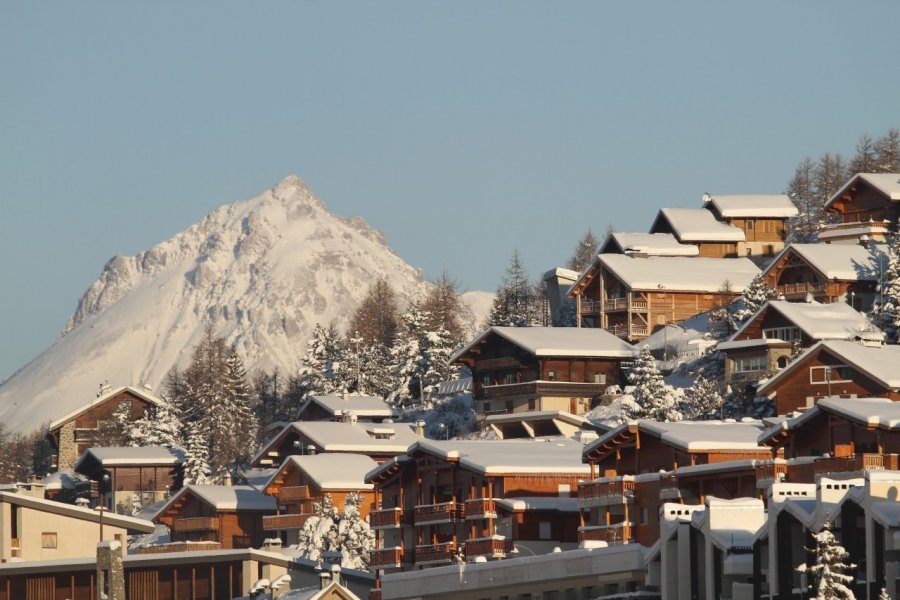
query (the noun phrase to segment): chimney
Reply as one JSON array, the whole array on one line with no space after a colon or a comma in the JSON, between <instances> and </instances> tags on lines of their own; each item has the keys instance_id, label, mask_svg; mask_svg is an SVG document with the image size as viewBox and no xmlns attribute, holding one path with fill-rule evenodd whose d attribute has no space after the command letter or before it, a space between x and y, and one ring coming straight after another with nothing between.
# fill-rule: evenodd
<instances>
[{"instance_id":1,"label":"chimney","mask_svg":"<svg viewBox=\"0 0 900 600\"><path fill-rule=\"evenodd\" d=\"M349 395L347 391L344 391L342 397L345 403L346 402L347 402L349 398Z\"/></svg>"},{"instance_id":2,"label":"chimney","mask_svg":"<svg viewBox=\"0 0 900 600\"><path fill-rule=\"evenodd\" d=\"M324 590L330 584L331 580L331 573L325 570L323 570L319 573L320 583L320 590Z\"/></svg>"},{"instance_id":3,"label":"chimney","mask_svg":"<svg viewBox=\"0 0 900 600\"><path fill-rule=\"evenodd\" d=\"M279 538L268 538L263 541L263 550L276 553L280 553L282 548L282 540Z\"/></svg>"},{"instance_id":4,"label":"chimney","mask_svg":"<svg viewBox=\"0 0 900 600\"><path fill-rule=\"evenodd\" d=\"M232 486L232 477L230 472L226 472L223 478L223 485L228 486Z\"/></svg>"},{"instance_id":5,"label":"chimney","mask_svg":"<svg viewBox=\"0 0 900 600\"><path fill-rule=\"evenodd\" d=\"M425 420L417 420L415 424L415 432L417 437L424 438L425 436Z\"/></svg>"},{"instance_id":6,"label":"chimney","mask_svg":"<svg viewBox=\"0 0 900 600\"><path fill-rule=\"evenodd\" d=\"M870 239L868 235L862 235L859 239L859 244L864 248L868 249L869 247L869 243Z\"/></svg>"},{"instance_id":7,"label":"chimney","mask_svg":"<svg viewBox=\"0 0 900 600\"><path fill-rule=\"evenodd\" d=\"M313 444L308 444L307 447L307 455L315 455L317 451L317 447Z\"/></svg>"}]
</instances>

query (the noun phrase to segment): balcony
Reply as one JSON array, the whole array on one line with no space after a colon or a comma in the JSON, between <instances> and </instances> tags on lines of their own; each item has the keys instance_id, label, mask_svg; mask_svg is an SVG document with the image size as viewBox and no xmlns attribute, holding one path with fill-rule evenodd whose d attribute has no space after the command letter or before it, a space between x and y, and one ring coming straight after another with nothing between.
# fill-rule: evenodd
<instances>
[{"instance_id":1,"label":"balcony","mask_svg":"<svg viewBox=\"0 0 900 600\"><path fill-rule=\"evenodd\" d=\"M405 551L400 547L392 547L390 548L383 548L370 551L370 560L369 565L371 569L399 568L404 564L412 564L413 560L412 552Z\"/></svg>"},{"instance_id":2,"label":"balcony","mask_svg":"<svg viewBox=\"0 0 900 600\"><path fill-rule=\"evenodd\" d=\"M311 499L310 498L309 490L308 486L289 486L280 488L277 495L279 503Z\"/></svg>"},{"instance_id":3,"label":"balcony","mask_svg":"<svg viewBox=\"0 0 900 600\"><path fill-rule=\"evenodd\" d=\"M188 518L176 519L173 524L174 531L179 533L201 531L219 531L220 522L218 517L194 517Z\"/></svg>"},{"instance_id":4,"label":"balcony","mask_svg":"<svg viewBox=\"0 0 900 600\"><path fill-rule=\"evenodd\" d=\"M644 338L649 335L647 326L643 325L632 324L630 331L627 324L622 324L618 325L611 325L606 328L607 331L618 337L625 339L631 339Z\"/></svg>"},{"instance_id":5,"label":"balcony","mask_svg":"<svg viewBox=\"0 0 900 600\"><path fill-rule=\"evenodd\" d=\"M578 531L578 538L579 542L590 541L601 541L609 544L624 543L631 541L633 534L633 522L622 522L606 526L588 526L580 527Z\"/></svg>"},{"instance_id":6,"label":"balcony","mask_svg":"<svg viewBox=\"0 0 900 600\"><path fill-rule=\"evenodd\" d=\"M401 521L403 512L401 508L389 508L370 512L369 519L370 526L373 530L397 528L401 526Z\"/></svg>"},{"instance_id":7,"label":"balcony","mask_svg":"<svg viewBox=\"0 0 900 600\"><path fill-rule=\"evenodd\" d=\"M483 399L491 399L521 396L548 396L571 397L593 397L602 395L606 387L605 385L591 382L539 381L483 386Z\"/></svg>"},{"instance_id":8,"label":"balcony","mask_svg":"<svg viewBox=\"0 0 900 600\"><path fill-rule=\"evenodd\" d=\"M513 542L500 536L495 536L488 538L482 538L467 540L464 544L464 551L467 558L478 556L489 556L495 558L503 558L513 550Z\"/></svg>"},{"instance_id":9,"label":"balcony","mask_svg":"<svg viewBox=\"0 0 900 600\"><path fill-rule=\"evenodd\" d=\"M818 458L814 464L814 471L816 475L832 473L851 472L869 470L898 470L898 454L857 454L852 456L842 457Z\"/></svg>"},{"instance_id":10,"label":"balcony","mask_svg":"<svg viewBox=\"0 0 900 600\"><path fill-rule=\"evenodd\" d=\"M578 491L579 506L583 508L589 507L623 503L628 501L634 496L634 480L627 480L615 479L617 480L598 482L588 482L580 484Z\"/></svg>"},{"instance_id":11,"label":"balcony","mask_svg":"<svg viewBox=\"0 0 900 600\"><path fill-rule=\"evenodd\" d=\"M497 514L495 500L491 498L482 498L478 499L468 500L465 503L465 520L478 519L497 518Z\"/></svg>"},{"instance_id":12,"label":"balcony","mask_svg":"<svg viewBox=\"0 0 900 600\"><path fill-rule=\"evenodd\" d=\"M415 565L439 564L451 562L456 552L456 545L453 541L444 543L425 545L420 545L415 547Z\"/></svg>"},{"instance_id":13,"label":"balcony","mask_svg":"<svg viewBox=\"0 0 900 600\"><path fill-rule=\"evenodd\" d=\"M415 506L415 525L422 525L448 523L454 522L459 519L461 508L455 501L442 502L444 503L421 505Z\"/></svg>"},{"instance_id":14,"label":"balcony","mask_svg":"<svg viewBox=\"0 0 900 600\"><path fill-rule=\"evenodd\" d=\"M313 514L309 513L301 514L275 515L263 516L262 521L263 525L263 529L268 531L294 529L302 527L306 521Z\"/></svg>"},{"instance_id":15,"label":"balcony","mask_svg":"<svg viewBox=\"0 0 900 600\"><path fill-rule=\"evenodd\" d=\"M826 295L827 291L827 284L807 283L794 283L792 284L786 284L776 287L776 296L783 295L788 300L793 300L804 299L809 293L814 297L821 297Z\"/></svg>"},{"instance_id":16,"label":"balcony","mask_svg":"<svg viewBox=\"0 0 900 600\"><path fill-rule=\"evenodd\" d=\"M756 488L762 488L767 487L772 483L781 481L788 474L787 465L783 462L773 463L763 464L756 467Z\"/></svg>"},{"instance_id":17,"label":"balcony","mask_svg":"<svg viewBox=\"0 0 900 600\"><path fill-rule=\"evenodd\" d=\"M595 300L581 299L581 315L596 315L601 312L601 308L602 302L599 300Z\"/></svg>"}]
</instances>

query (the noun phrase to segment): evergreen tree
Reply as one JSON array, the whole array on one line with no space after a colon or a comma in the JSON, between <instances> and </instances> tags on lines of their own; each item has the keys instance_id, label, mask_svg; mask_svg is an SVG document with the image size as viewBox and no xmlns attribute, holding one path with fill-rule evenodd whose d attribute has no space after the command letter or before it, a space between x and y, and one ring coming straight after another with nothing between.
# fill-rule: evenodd
<instances>
[{"instance_id":1,"label":"evergreen tree","mask_svg":"<svg viewBox=\"0 0 900 600\"><path fill-rule=\"evenodd\" d=\"M766 283L761 272L753 278L745 290L741 298L743 306L734 313L734 318L742 324L759 310L769 299L773 298L775 294L775 290L769 287Z\"/></svg>"},{"instance_id":2,"label":"evergreen tree","mask_svg":"<svg viewBox=\"0 0 900 600\"><path fill-rule=\"evenodd\" d=\"M163 395L162 402L159 406L150 408L144 415L132 424L128 434L128 444L139 447L153 446L184 447L183 433L184 429L177 409L168 401L167 397Z\"/></svg>"},{"instance_id":3,"label":"evergreen tree","mask_svg":"<svg viewBox=\"0 0 900 600\"><path fill-rule=\"evenodd\" d=\"M251 395L244 368L235 348L231 347L228 351L225 366L223 403L215 413L215 419L212 424L213 436L217 443L214 448L215 453L211 461L215 468L215 481L222 481L227 472L233 481L240 479L239 473L248 467L253 446L248 444L248 440L254 439L259 426L251 402Z\"/></svg>"},{"instance_id":4,"label":"evergreen tree","mask_svg":"<svg viewBox=\"0 0 900 600\"><path fill-rule=\"evenodd\" d=\"M424 312L419 304L414 301L401 316L401 326L391 351L392 370L394 374L394 388L387 398L388 403L398 408L404 407L414 400L422 398L422 391L423 383L418 380L420 373L421 342L426 331L428 315Z\"/></svg>"},{"instance_id":5,"label":"evergreen tree","mask_svg":"<svg viewBox=\"0 0 900 600\"><path fill-rule=\"evenodd\" d=\"M346 498L343 513L334 506L331 494L325 494L321 502L314 503L314 513L304 524L298 535L298 548L301 557L311 560L319 560L324 552L340 552L342 556L341 567L362 570L368 569L369 555L375 544L375 536L369 525L360 515L359 507L363 501L362 496L352 491Z\"/></svg>"},{"instance_id":6,"label":"evergreen tree","mask_svg":"<svg viewBox=\"0 0 900 600\"><path fill-rule=\"evenodd\" d=\"M807 156L796 168L793 176L788 185L786 193L798 209L798 215L790 220L788 224L788 242L801 243L812 241L824 219L823 207L816 192L815 180L816 174L816 164Z\"/></svg>"},{"instance_id":7,"label":"evergreen tree","mask_svg":"<svg viewBox=\"0 0 900 600\"><path fill-rule=\"evenodd\" d=\"M576 303L566 298L562 303L553 319L553 327L577 327L577 316Z\"/></svg>"},{"instance_id":8,"label":"evergreen tree","mask_svg":"<svg viewBox=\"0 0 900 600\"><path fill-rule=\"evenodd\" d=\"M628 376L629 381L634 387L632 394L636 407L628 406L622 417L627 420L646 419L664 422L681 420L682 416L678 410L670 387L666 385L656 365L656 361L650 351L649 346L644 345Z\"/></svg>"},{"instance_id":9,"label":"evergreen tree","mask_svg":"<svg viewBox=\"0 0 900 600\"><path fill-rule=\"evenodd\" d=\"M825 216L824 211L824 206L830 199L841 187L846 182L850 175L848 166L844 158L839 154L834 154L826 153L821 157L816 170L815 181L815 186L818 204L823 208L823 220Z\"/></svg>"},{"instance_id":10,"label":"evergreen tree","mask_svg":"<svg viewBox=\"0 0 900 600\"><path fill-rule=\"evenodd\" d=\"M212 472L209 463L209 446L204 436L203 429L199 424L191 422L187 427L187 436L185 452L183 485L208 485L212 483L210 476Z\"/></svg>"},{"instance_id":11,"label":"evergreen tree","mask_svg":"<svg viewBox=\"0 0 900 600\"><path fill-rule=\"evenodd\" d=\"M876 258L885 265L883 276L882 291L873 308L873 320L880 325L885 332L888 340L897 342L900 337L900 231L891 235L885 251L886 259L880 255Z\"/></svg>"},{"instance_id":12,"label":"evergreen tree","mask_svg":"<svg viewBox=\"0 0 900 600\"><path fill-rule=\"evenodd\" d=\"M719 289L718 293L720 300L719 307L709 312L709 320L710 324L716 327L720 336L724 337L733 333L737 330L737 323L735 315L735 308L731 299L734 294L730 281L726 280Z\"/></svg>"},{"instance_id":13,"label":"evergreen tree","mask_svg":"<svg viewBox=\"0 0 900 600\"><path fill-rule=\"evenodd\" d=\"M449 359L455 349L456 345L447 331L442 328L436 331L426 331L421 335L418 346L419 350L413 375L413 379L422 385L421 396L423 400L430 399L442 382L454 379L457 373L456 367L450 364Z\"/></svg>"},{"instance_id":14,"label":"evergreen tree","mask_svg":"<svg viewBox=\"0 0 900 600\"><path fill-rule=\"evenodd\" d=\"M704 420L717 419L721 417L724 400L719 391L718 383L701 375L695 379L694 384L686 390L682 403L682 411L685 417L690 420Z\"/></svg>"},{"instance_id":15,"label":"evergreen tree","mask_svg":"<svg viewBox=\"0 0 900 600\"><path fill-rule=\"evenodd\" d=\"M355 338L360 338L365 346L378 345L388 348L392 344L399 325L399 311L396 294L387 279L381 278L371 285L365 297L350 319L348 334Z\"/></svg>"},{"instance_id":16,"label":"evergreen tree","mask_svg":"<svg viewBox=\"0 0 900 600\"><path fill-rule=\"evenodd\" d=\"M422 310L426 317L426 328L432 331L438 331L442 330L446 332L451 344L456 345L462 344L465 340L464 329L460 318L461 308L459 293L459 283L445 270L432 288L431 287L421 305Z\"/></svg>"},{"instance_id":17,"label":"evergreen tree","mask_svg":"<svg viewBox=\"0 0 900 600\"><path fill-rule=\"evenodd\" d=\"M859 140L856 149L856 154L850 164L850 169L851 173L870 173L877 172L877 154L875 146L875 140L866 133Z\"/></svg>"},{"instance_id":18,"label":"evergreen tree","mask_svg":"<svg viewBox=\"0 0 900 600\"><path fill-rule=\"evenodd\" d=\"M355 366L351 368L351 356L347 349L342 343L336 328L333 324L326 328L317 323L308 346L307 352L302 361L301 374L312 392L323 394L341 393L355 388Z\"/></svg>"},{"instance_id":19,"label":"evergreen tree","mask_svg":"<svg viewBox=\"0 0 900 600\"><path fill-rule=\"evenodd\" d=\"M818 600L852 600L856 598L850 586L856 580L852 573L856 565L849 563L849 554L839 543L831 531L827 521L819 533L814 534L815 547L806 550L815 554L815 563L810 566L802 564L795 569L799 572L809 572L815 580L813 585Z\"/></svg>"},{"instance_id":20,"label":"evergreen tree","mask_svg":"<svg viewBox=\"0 0 900 600\"><path fill-rule=\"evenodd\" d=\"M567 262L567 267L572 270L581 273L592 264L597 255L599 247L599 242L593 233L589 228L577 245L572 255Z\"/></svg>"},{"instance_id":21,"label":"evergreen tree","mask_svg":"<svg viewBox=\"0 0 900 600\"><path fill-rule=\"evenodd\" d=\"M541 322L539 294L528 279L519 252L515 250L496 294L488 320L488 324L498 326L527 327Z\"/></svg>"},{"instance_id":22,"label":"evergreen tree","mask_svg":"<svg viewBox=\"0 0 900 600\"><path fill-rule=\"evenodd\" d=\"M900 130L893 128L877 140L874 147L876 156L877 172L886 173L896 173L900 172Z\"/></svg>"}]
</instances>

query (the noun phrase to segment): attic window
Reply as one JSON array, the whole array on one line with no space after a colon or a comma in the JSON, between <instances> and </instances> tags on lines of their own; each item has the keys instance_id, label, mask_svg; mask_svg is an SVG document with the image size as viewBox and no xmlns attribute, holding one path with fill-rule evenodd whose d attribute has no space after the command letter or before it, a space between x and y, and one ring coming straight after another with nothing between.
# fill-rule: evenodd
<instances>
[{"instance_id":1,"label":"attic window","mask_svg":"<svg viewBox=\"0 0 900 600\"><path fill-rule=\"evenodd\" d=\"M852 375L852 368L845 365L837 365L833 366L814 366L810 368L810 384L823 384L830 383L847 382L851 381Z\"/></svg>"},{"instance_id":2,"label":"attic window","mask_svg":"<svg viewBox=\"0 0 900 600\"><path fill-rule=\"evenodd\" d=\"M375 439L393 439L395 436L395 430L388 428L367 428L366 430L369 436Z\"/></svg>"},{"instance_id":3,"label":"attic window","mask_svg":"<svg viewBox=\"0 0 900 600\"><path fill-rule=\"evenodd\" d=\"M776 339L791 342L800 339L800 330L796 327L777 327L773 328L767 328L763 329L763 336L767 339Z\"/></svg>"}]
</instances>

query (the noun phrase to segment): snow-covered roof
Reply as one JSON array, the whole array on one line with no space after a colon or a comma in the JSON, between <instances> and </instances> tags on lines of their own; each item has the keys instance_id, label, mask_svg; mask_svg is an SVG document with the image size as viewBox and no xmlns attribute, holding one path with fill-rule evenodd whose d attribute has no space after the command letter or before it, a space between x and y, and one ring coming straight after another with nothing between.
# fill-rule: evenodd
<instances>
[{"instance_id":1,"label":"snow-covered roof","mask_svg":"<svg viewBox=\"0 0 900 600\"><path fill-rule=\"evenodd\" d=\"M662 220L667 220L679 242L736 242L745 241L745 233L741 228L718 221L711 211L701 208L663 208L659 212L651 228L651 232L657 229L657 224Z\"/></svg>"},{"instance_id":2,"label":"snow-covered roof","mask_svg":"<svg viewBox=\"0 0 900 600\"><path fill-rule=\"evenodd\" d=\"M103 523L110 525L144 533L152 533L156 527L152 522L128 516L116 514L112 512L106 512L102 514L98 511L73 505L16 493L0 492L0 503L6 502L38 510L73 518L100 523L101 516Z\"/></svg>"},{"instance_id":3,"label":"snow-covered roof","mask_svg":"<svg viewBox=\"0 0 900 600\"><path fill-rule=\"evenodd\" d=\"M826 208L846 194L848 189L856 184L859 179L864 181L885 195L892 201L900 201L900 173L861 173L853 176L830 198L826 204Z\"/></svg>"},{"instance_id":4,"label":"snow-covered roof","mask_svg":"<svg viewBox=\"0 0 900 600\"><path fill-rule=\"evenodd\" d=\"M182 463L185 457L184 451L179 448L155 446L148 447L103 447L87 449L77 462L74 468L78 470L80 465L90 456L104 467L112 466L137 465L174 465Z\"/></svg>"},{"instance_id":5,"label":"snow-covered roof","mask_svg":"<svg viewBox=\"0 0 900 600\"><path fill-rule=\"evenodd\" d=\"M773 260L767 272L778 267L781 257L786 253L793 251L802 259L828 279L848 281L877 281L879 277L879 262L884 270L888 262L880 244L871 243L868 249L860 245L854 244L790 244Z\"/></svg>"},{"instance_id":6,"label":"snow-covered roof","mask_svg":"<svg viewBox=\"0 0 900 600\"><path fill-rule=\"evenodd\" d=\"M600 254L611 253L625 253L629 251L638 252L653 256L699 256L699 248L692 244L682 244L670 233L640 233L612 232L600 248Z\"/></svg>"},{"instance_id":7,"label":"snow-covered roof","mask_svg":"<svg viewBox=\"0 0 900 600\"><path fill-rule=\"evenodd\" d=\"M590 467L581 462L582 444L563 438L554 438L550 440L453 440L447 441L421 440L409 449L410 456L420 450L447 460L457 460L460 465L485 475L511 473L562 473L580 475L590 475Z\"/></svg>"},{"instance_id":8,"label":"snow-covered roof","mask_svg":"<svg viewBox=\"0 0 900 600\"><path fill-rule=\"evenodd\" d=\"M348 412L352 412L359 417L376 417L389 418L394 414L392 410L380 396L373 396L351 395L331 395L311 396L300 410L301 416L307 406L314 404L318 405L335 417L340 416Z\"/></svg>"},{"instance_id":9,"label":"snow-covered roof","mask_svg":"<svg viewBox=\"0 0 900 600\"><path fill-rule=\"evenodd\" d=\"M833 339L838 340L851 340L859 338L870 339L883 339L883 334L863 315L847 304L842 302L823 304L816 302L791 302L780 300L769 300L732 336L729 342L737 341L746 329L751 326L760 314L767 308L774 310L803 331L806 335L815 340ZM719 349L725 349L721 343Z\"/></svg>"},{"instance_id":10,"label":"snow-covered roof","mask_svg":"<svg viewBox=\"0 0 900 600\"><path fill-rule=\"evenodd\" d=\"M798 416L780 421L762 431L758 439L759 443L768 443L781 433L795 430L813 419L823 411L838 415L861 424L884 429L900 429L900 403L886 398L824 398L811 408Z\"/></svg>"},{"instance_id":11,"label":"snow-covered roof","mask_svg":"<svg viewBox=\"0 0 900 600\"><path fill-rule=\"evenodd\" d=\"M736 350L757 347L790 347L791 343L783 340L777 339L762 338L760 339L734 340L725 341L716 344L716 349L721 351Z\"/></svg>"},{"instance_id":12,"label":"snow-covered roof","mask_svg":"<svg viewBox=\"0 0 900 600\"><path fill-rule=\"evenodd\" d=\"M759 395L768 395L784 379L802 367L808 358L821 350L826 350L849 366L871 378L885 388L895 390L900 388L900 345L884 345L870 346L843 340L827 340L819 342L806 350L785 368L774 375L757 390Z\"/></svg>"},{"instance_id":13,"label":"snow-covered roof","mask_svg":"<svg viewBox=\"0 0 900 600\"><path fill-rule=\"evenodd\" d=\"M472 376L442 382L439 386L437 393L438 396L449 396L468 393L472 392Z\"/></svg>"},{"instance_id":14,"label":"snow-covered roof","mask_svg":"<svg viewBox=\"0 0 900 600\"><path fill-rule=\"evenodd\" d=\"M122 386L105 393L80 406L63 416L58 418L50 423L49 428L52 431L96 406L124 392L132 394L144 400L153 405L158 406L162 405L163 401L148 391L129 386Z\"/></svg>"},{"instance_id":15,"label":"snow-covered roof","mask_svg":"<svg viewBox=\"0 0 900 600\"><path fill-rule=\"evenodd\" d=\"M630 429L637 428L639 432L645 432L658 438L665 443L686 451L751 450L762 449L757 440L764 427L762 421L747 419L739 422L714 420L702 421L660 422L648 420L641 420L634 422L621 424L584 447L582 454L586 457L596 449L605 446Z\"/></svg>"},{"instance_id":16,"label":"snow-covered roof","mask_svg":"<svg viewBox=\"0 0 900 600\"><path fill-rule=\"evenodd\" d=\"M719 195L711 196L709 201L723 218L761 217L786 218L793 217L798 214L798 210L788 196L781 194L775 195Z\"/></svg>"},{"instance_id":17,"label":"snow-covered roof","mask_svg":"<svg viewBox=\"0 0 900 600\"><path fill-rule=\"evenodd\" d=\"M237 486L211 485L190 485L183 488L175 495L159 510L157 514L163 514L168 507L176 502L178 498L191 494L218 510L259 511L274 511L276 507L275 499L270 496L263 495L255 487L247 485Z\"/></svg>"},{"instance_id":18,"label":"snow-covered roof","mask_svg":"<svg viewBox=\"0 0 900 600\"><path fill-rule=\"evenodd\" d=\"M317 452L345 452L391 454L404 454L408 447L420 438L415 433L415 425L408 423L382 423L319 421L298 421L292 423L277 436L268 442L252 460L252 465L265 456L270 450L282 442L291 432L307 438L317 447Z\"/></svg>"},{"instance_id":19,"label":"snow-covered roof","mask_svg":"<svg viewBox=\"0 0 900 600\"><path fill-rule=\"evenodd\" d=\"M379 465L370 456L348 453L332 453L334 454L298 455L288 457L264 487L268 488L284 471L289 466L296 468L303 473L322 490L353 489L351 490L371 489L375 487L370 483L365 483L365 476Z\"/></svg>"},{"instance_id":20,"label":"snow-covered roof","mask_svg":"<svg viewBox=\"0 0 900 600\"><path fill-rule=\"evenodd\" d=\"M479 334L476 338L453 354L450 359L451 364L477 346L492 333L500 336L536 356L598 357L621 358L633 358L636 354L635 350L626 342L602 329L596 328L552 327L505 327L493 326Z\"/></svg>"},{"instance_id":21,"label":"snow-covered roof","mask_svg":"<svg viewBox=\"0 0 900 600\"><path fill-rule=\"evenodd\" d=\"M578 497L544 496L542 497L532 496L530 497L504 498L496 500L496 504L508 510L515 511L541 511L554 510L562 512L578 512Z\"/></svg>"},{"instance_id":22,"label":"snow-covered roof","mask_svg":"<svg viewBox=\"0 0 900 600\"><path fill-rule=\"evenodd\" d=\"M574 282L579 277L579 272L566 268L558 267L544 272L542 279L544 281L555 278Z\"/></svg>"},{"instance_id":23,"label":"snow-covered roof","mask_svg":"<svg viewBox=\"0 0 900 600\"><path fill-rule=\"evenodd\" d=\"M43 484L47 490L74 489L80 483L85 483L89 481L87 478L71 469L64 469L53 473L43 478Z\"/></svg>"},{"instance_id":24,"label":"snow-covered roof","mask_svg":"<svg viewBox=\"0 0 900 600\"><path fill-rule=\"evenodd\" d=\"M632 290L654 290L700 292L715 293L721 289L725 281L730 282L733 293L741 293L754 277L760 272L757 266L748 258L666 257L656 257L636 258L618 254L604 254L599 257L601 263Z\"/></svg>"}]
</instances>

